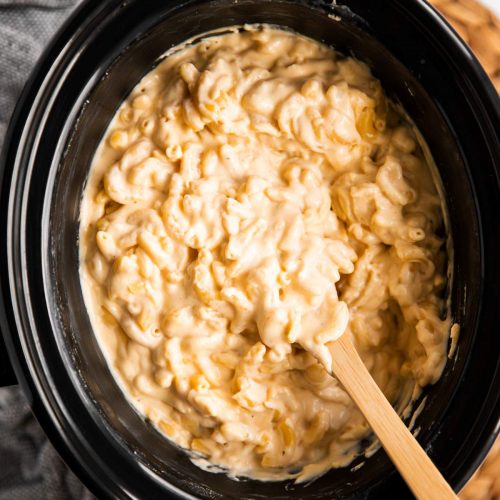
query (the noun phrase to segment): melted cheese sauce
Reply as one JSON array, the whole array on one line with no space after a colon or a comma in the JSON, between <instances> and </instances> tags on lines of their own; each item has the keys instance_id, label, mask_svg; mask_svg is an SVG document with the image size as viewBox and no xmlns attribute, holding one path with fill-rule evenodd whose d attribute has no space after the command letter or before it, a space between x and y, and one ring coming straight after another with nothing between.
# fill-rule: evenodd
<instances>
[{"instance_id":1,"label":"melted cheese sauce","mask_svg":"<svg viewBox=\"0 0 500 500\"><path fill-rule=\"evenodd\" d=\"M81 282L93 328L112 367L132 403L174 442L232 474L264 479L294 478L303 481L350 462L359 451L360 440L369 434L369 426L341 386L317 360L331 367L330 341L349 334L371 373L390 401L402 410L422 387L438 380L445 364L450 325L442 295L444 285L443 209L427 163L410 124L398 113L366 66L308 38L262 26L212 37L174 52L144 78L119 109L95 157L81 207Z\"/></svg>"}]
</instances>

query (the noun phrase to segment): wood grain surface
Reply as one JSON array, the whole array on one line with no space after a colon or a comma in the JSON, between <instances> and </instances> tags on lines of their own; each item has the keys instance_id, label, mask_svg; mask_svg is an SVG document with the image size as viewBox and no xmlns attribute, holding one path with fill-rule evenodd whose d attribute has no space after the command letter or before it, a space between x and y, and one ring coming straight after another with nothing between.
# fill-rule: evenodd
<instances>
[{"instance_id":1,"label":"wood grain surface","mask_svg":"<svg viewBox=\"0 0 500 500\"><path fill-rule=\"evenodd\" d=\"M475 0L429 0L431 4L437 8L446 18L464 40L469 44L493 82L498 92L500 92L500 20L493 12Z\"/></svg>"}]
</instances>

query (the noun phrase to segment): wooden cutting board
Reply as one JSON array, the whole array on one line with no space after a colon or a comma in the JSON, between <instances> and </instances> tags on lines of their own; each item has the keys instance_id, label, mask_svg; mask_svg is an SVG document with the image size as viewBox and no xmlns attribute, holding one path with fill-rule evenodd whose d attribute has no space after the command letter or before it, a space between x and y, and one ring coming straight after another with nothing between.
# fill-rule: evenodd
<instances>
[{"instance_id":1,"label":"wooden cutting board","mask_svg":"<svg viewBox=\"0 0 500 500\"><path fill-rule=\"evenodd\" d=\"M500 93L500 19L491 11L475 0L429 0L446 18L464 40L468 43L491 78L498 92Z\"/></svg>"}]
</instances>

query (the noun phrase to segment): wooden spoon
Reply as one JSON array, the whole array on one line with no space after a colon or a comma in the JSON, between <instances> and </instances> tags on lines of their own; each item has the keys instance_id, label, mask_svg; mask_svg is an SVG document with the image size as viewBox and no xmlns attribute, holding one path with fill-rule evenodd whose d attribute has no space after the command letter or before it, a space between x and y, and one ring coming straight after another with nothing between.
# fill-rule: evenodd
<instances>
[{"instance_id":1,"label":"wooden spoon","mask_svg":"<svg viewBox=\"0 0 500 500\"><path fill-rule=\"evenodd\" d=\"M328 345L332 353L333 361L333 372L335 376L342 384L361 411L375 433L394 464L397 468L411 490L418 499L435 500L457 499L457 496L390 404L369 373L347 335L343 336Z\"/></svg>"}]
</instances>

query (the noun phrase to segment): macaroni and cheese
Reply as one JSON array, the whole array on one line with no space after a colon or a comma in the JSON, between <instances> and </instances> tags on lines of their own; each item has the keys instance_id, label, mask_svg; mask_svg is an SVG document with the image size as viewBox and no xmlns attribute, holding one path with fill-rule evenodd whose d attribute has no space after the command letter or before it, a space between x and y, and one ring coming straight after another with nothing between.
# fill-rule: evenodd
<instances>
[{"instance_id":1,"label":"macaroni and cheese","mask_svg":"<svg viewBox=\"0 0 500 500\"><path fill-rule=\"evenodd\" d=\"M342 335L350 335L369 370L390 401L402 411L423 386L438 381L445 363L450 321L443 295L446 284L443 209L429 166L410 123L388 99L367 66L303 36L263 26L231 30L174 51L139 83L118 111L95 156L81 208L81 281L92 324L112 367L133 404L171 440L192 452L195 462L215 464L232 474L264 479L296 478L300 482L347 463L360 451L360 440L370 434L368 425L339 382L324 369L333 363L328 344Z\"/></svg>"}]
</instances>

